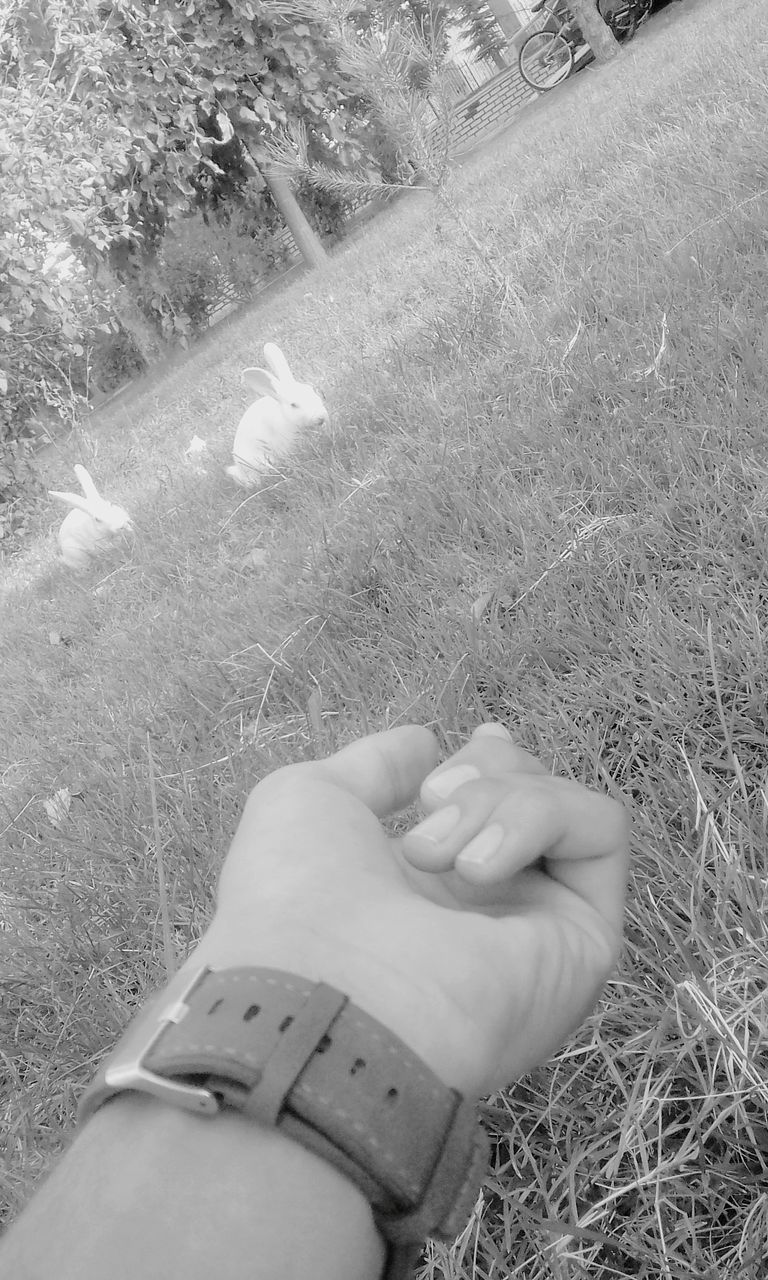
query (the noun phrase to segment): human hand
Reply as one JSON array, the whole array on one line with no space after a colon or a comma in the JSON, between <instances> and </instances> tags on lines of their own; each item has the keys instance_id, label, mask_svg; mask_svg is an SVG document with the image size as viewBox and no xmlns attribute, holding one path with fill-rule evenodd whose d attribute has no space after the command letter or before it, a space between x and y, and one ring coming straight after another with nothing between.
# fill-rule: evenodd
<instances>
[{"instance_id":1,"label":"human hand","mask_svg":"<svg viewBox=\"0 0 768 1280\"><path fill-rule=\"evenodd\" d=\"M324 760L288 766L268 776L253 789L222 871L214 920L186 967L260 965L282 969L334 985L406 1042L446 1083L473 1097L504 1085L547 1058L592 1009L620 949L628 838L627 816L618 804L569 780L552 777L498 725L481 726L462 749L437 768L437 741L426 728L406 726L361 739ZM419 791L430 820L399 839L388 835L378 820L407 806ZM449 834L434 840L437 815L444 822L457 819ZM477 854L498 838L498 848L490 862L478 862ZM455 783L450 795L439 794L440 779Z\"/></svg>"}]
</instances>

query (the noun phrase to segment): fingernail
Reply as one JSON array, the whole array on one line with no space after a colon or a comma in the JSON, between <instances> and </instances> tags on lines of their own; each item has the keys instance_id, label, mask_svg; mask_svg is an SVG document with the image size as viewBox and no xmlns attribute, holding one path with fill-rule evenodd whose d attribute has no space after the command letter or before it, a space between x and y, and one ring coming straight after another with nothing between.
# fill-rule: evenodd
<instances>
[{"instance_id":1,"label":"fingernail","mask_svg":"<svg viewBox=\"0 0 768 1280\"><path fill-rule=\"evenodd\" d=\"M451 805L436 811L412 829L410 835L432 841L436 841L448 835L458 822L461 811L458 805Z\"/></svg>"},{"instance_id":2,"label":"fingernail","mask_svg":"<svg viewBox=\"0 0 768 1280\"><path fill-rule=\"evenodd\" d=\"M495 823L487 827L468 843L456 858L457 862L480 866L485 865L491 860L498 850L504 837L504 829L501 824Z\"/></svg>"},{"instance_id":3,"label":"fingernail","mask_svg":"<svg viewBox=\"0 0 768 1280\"><path fill-rule=\"evenodd\" d=\"M485 723L475 728L474 735L481 734L497 736L506 740L510 740L511 736L508 730L502 725L498 723Z\"/></svg>"},{"instance_id":4,"label":"fingernail","mask_svg":"<svg viewBox=\"0 0 768 1280\"><path fill-rule=\"evenodd\" d=\"M458 765L434 776L429 778L425 784L431 792L441 798L445 798L460 786L467 782L478 779L480 775L479 771L475 766L467 765Z\"/></svg>"}]
</instances>

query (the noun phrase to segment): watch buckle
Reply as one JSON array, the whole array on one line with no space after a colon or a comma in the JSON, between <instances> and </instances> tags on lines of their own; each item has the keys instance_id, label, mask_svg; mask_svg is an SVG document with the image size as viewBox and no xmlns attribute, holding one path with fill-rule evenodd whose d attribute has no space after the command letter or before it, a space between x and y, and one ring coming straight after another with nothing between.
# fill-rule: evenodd
<instances>
[{"instance_id":1,"label":"watch buckle","mask_svg":"<svg viewBox=\"0 0 768 1280\"><path fill-rule=\"evenodd\" d=\"M151 1017L158 1025L153 1035L134 1052L130 1052L105 1068L102 1100L124 1090L131 1090L151 1095L164 1102L198 1115L213 1116L219 1112L221 1106L216 1096L211 1090L154 1074L144 1066L145 1059L169 1024L181 1022L188 1012L187 998L210 970L202 966L192 977L184 982L179 994L174 993L174 982L170 984L159 1008Z\"/></svg>"}]
</instances>

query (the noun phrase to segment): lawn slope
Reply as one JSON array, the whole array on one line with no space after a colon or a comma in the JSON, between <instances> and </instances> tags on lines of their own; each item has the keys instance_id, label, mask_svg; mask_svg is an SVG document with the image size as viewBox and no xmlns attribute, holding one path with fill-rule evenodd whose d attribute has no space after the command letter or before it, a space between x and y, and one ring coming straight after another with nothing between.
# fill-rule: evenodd
<instances>
[{"instance_id":1,"label":"lawn slope","mask_svg":"<svg viewBox=\"0 0 768 1280\"><path fill-rule=\"evenodd\" d=\"M403 199L328 265L229 325L184 363L45 462L44 483L68 487L71 463L81 457L137 519L132 551L77 579L54 567L44 536L58 515L40 500L40 540L5 583L0 656L4 726L0 745L4 994L0 1045L9 1072L0 1093L8 1138L0 1197L11 1214L60 1144L80 1087L139 999L164 977L150 772L152 762L175 945L181 957L204 925L218 868L249 784L282 762L328 751L360 732L412 719L433 726L449 750L482 718L499 718L553 769L616 794L632 811L634 859L625 955L598 1011L550 1065L487 1102L495 1164L474 1217L452 1251L432 1246L424 1265L429 1275L568 1280L623 1277L760 1280L768 1260L768 1119L766 847L768 520L768 59L759 0L740 5L738 29L715 0L676 7L647 25L616 65L578 75L454 173L452 196L485 254L478 258L448 208ZM328 432L306 439L292 463L243 501L221 474L243 401L238 374L268 338L281 343L301 374L323 390L333 419ZM195 433L208 440L211 457L203 476L184 468L183 451Z\"/></svg>"}]
</instances>

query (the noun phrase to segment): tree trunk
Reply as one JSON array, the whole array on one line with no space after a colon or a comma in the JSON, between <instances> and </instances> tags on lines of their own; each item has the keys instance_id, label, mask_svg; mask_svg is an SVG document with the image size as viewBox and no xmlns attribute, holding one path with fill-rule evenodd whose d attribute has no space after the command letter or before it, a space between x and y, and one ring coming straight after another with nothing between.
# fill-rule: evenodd
<instances>
[{"instance_id":1,"label":"tree trunk","mask_svg":"<svg viewBox=\"0 0 768 1280\"><path fill-rule=\"evenodd\" d=\"M596 0L567 0L568 7L581 29L585 39L593 50L597 62L605 62L616 56L620 48L619 44L598 11L596 5Z\"/></svg>"},{"instance_id":2,"label":"tree trunk","mask_svg":"<svg viewBox=\"0 0 768 1280\"><path fill-rule=\"evenodd\" d=\"M250 143L244 135L240 139L243 156L248 166L261 182L266 184L276 205L282 216L307 266L317 268L326 262L327 254L322 242L303 213L293 193L288 179L271 174L255 160Z\"/></svg>"},{"instance_id":3,"label":"tree trunk","mask_svg":"<svg viewBox=\"0 0 768 1280\"><path fill-rule=\"evenodd\" d=\"M263 177L269 187L273 199L284 219L293 238L307 265L311 267L321 266L327 260L327 253L320 239L304 215L291 189L288 179L263 172Z\"/></svg>"}]
</instances>

